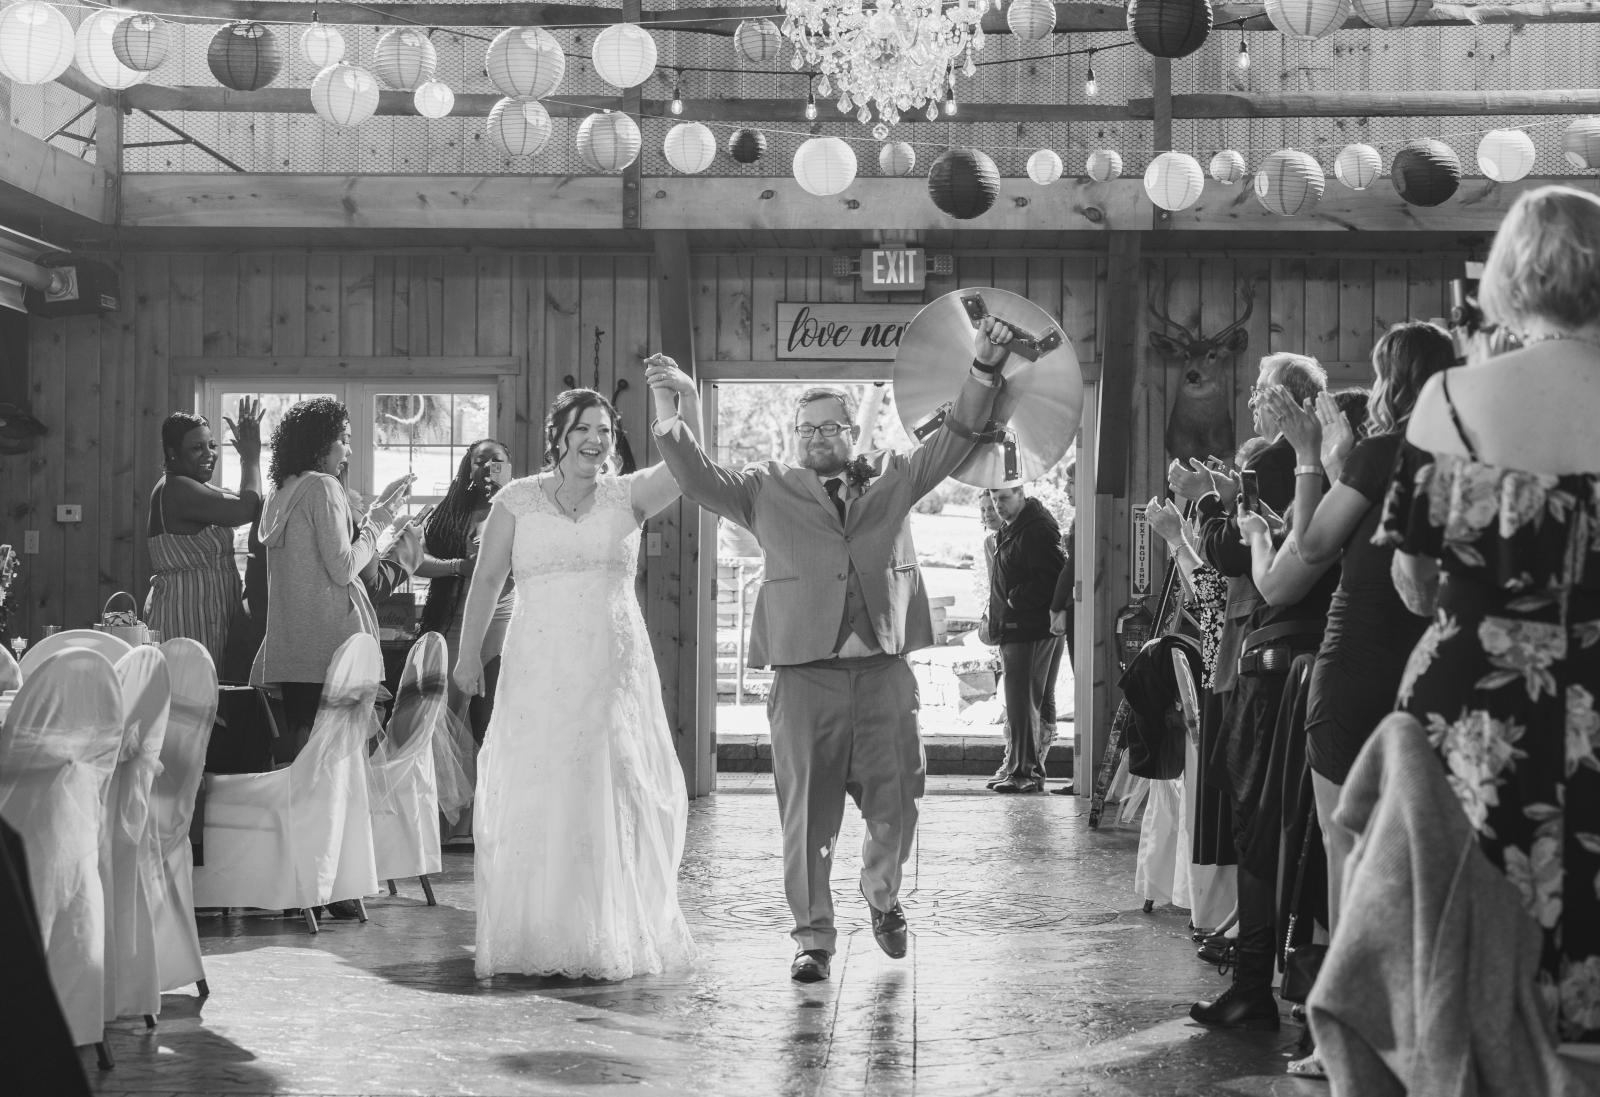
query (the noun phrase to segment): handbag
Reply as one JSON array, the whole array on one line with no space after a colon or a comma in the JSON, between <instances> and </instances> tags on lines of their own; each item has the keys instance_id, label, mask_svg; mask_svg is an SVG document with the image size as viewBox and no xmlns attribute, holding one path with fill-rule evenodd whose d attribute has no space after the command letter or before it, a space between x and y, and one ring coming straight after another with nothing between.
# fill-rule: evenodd
<instances>
[{"instance_id":1,"label":"handbag","mask_svg":"<svg viewBox=\"0 0 1600 1097\"><path fill-rule=\"evenodd\" d=\"M98 629L114 636L135 647L145 644L148 639L148 629L138 618L137 604L130 593L119 591L110 596L104 606L102 612L102 622ZM110 607L117 598L127 598L134 608L127 610L114 610Z\"/></svg>"},{"instance_id":2,"label":"handbag","mask_svg":"<svg viewBox=\"0 0 1600 1097\"><path fill-rule=\"evenodd\" d=\"M976 630L979 641L984 644L991 647L997 646L997 640L993 634L988 615L986 611L981 617Z\"/></svg>"},{"instance_id":3,"label":"handbag","mask_svg":"<svg viewBox=\"0 0 1600 1097\"><path fill-rule=\"evenodd\" d=\"M1306 867L1316 822L1316 809L1314 799L1309 808L1285 938L1284 969L1280 987L1280 997L1287 1001L1304 1004L1314 985L1329 947L1324 944L1307 943L1297 946L1292 945L1300 914L1300 905Z\"/></svg>"}]
</instances>

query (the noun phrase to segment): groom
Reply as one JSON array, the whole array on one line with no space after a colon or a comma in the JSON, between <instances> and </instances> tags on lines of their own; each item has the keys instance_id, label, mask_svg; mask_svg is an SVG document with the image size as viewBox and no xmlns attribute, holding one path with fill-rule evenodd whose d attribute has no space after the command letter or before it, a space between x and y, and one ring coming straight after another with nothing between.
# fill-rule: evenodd
<instances>
[{"instance_id":1,"label":"groom","mask_svg":"<svg viewBox=\"0 0 1600 1097\"><path fill-rule=\"evenodd\" d=\"M856 458L855 400L842 388L811 388L799 396L794 428L803 450L799 467L772 460L738 473L711 462L677 417L675 398L695 385L664 355L647 360L647 377L654 393L660 451L686 497L749 529L763 549L766 575L754 609L749 666L776 668L768 703L774 773L782 828L786 895L796 923L792 936L799 946L790 974L801 983L827 979L836 938L829 877L847 791L866 820L861 882L878 944L892 959L905 956L907 927L897 896L924 792L925 762L917 725L918 691L905 654L933 644L932 624L908 521L912 507L965 461L990 416L1012 332L988 317L975 336L975 361L944 424L908 457L881 450Z\"/></svg>"}]
</instances>

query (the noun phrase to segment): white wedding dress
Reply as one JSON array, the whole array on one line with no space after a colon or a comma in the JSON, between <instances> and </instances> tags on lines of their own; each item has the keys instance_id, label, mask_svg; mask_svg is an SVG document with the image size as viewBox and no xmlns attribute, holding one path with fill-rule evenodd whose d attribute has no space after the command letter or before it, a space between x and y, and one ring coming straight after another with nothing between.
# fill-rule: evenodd
<instances>
[{"instance_id":1,"label":"white wedding dress","mask_svg":"<svg viewBox=\"0 0 1600 1097\"><path fill-rule=\"evenodd\" d=\"M602 476L590 511L574 522L557 510L534 477L516 480L500 491L493 502L516 518L512 561L516 601L504 647L496 703L480 757L474 827L477 905L476 975L511 973L621 979L683 965L693 958L694 947L677 899L677 875L685 839L688 797L661 699L659 676L634 589L640 530L633 516L630 477Z\"/></svg>"}]
</instances>

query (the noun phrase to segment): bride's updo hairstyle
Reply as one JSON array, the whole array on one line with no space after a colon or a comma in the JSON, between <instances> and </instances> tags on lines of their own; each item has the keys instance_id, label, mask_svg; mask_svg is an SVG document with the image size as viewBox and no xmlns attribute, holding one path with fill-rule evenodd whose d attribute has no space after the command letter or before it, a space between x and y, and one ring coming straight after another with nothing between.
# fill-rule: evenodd
<instances>
[{"instance_id":1,"label":"bride's updo hairstyle","mask_svg":"<svg viewBox=\"0 0 1600 1097\"><path fill-rule=\"evenodd\" d=\"M605 411L611 422L614 438L618 440L614 445L620 445L621 431L620 418L613 404L600 393L592 389L580 388L563 391L552 404L545 423L545 461L542 471L549 471L555 468L568 451L567 436L587 409L598 407Z\"/></svg>"},{"instance_id":2,"label":"bride's updo hairstyle","mask_svg":"<svg viewBox=\"0 0 1600 1097\"><path fill-rule=\"evenodd\" d=\"M1521 333L1524 317L1542 317L1571 329L1583 328L1600 319L1600 198L1567 186L1546 186L1525 193L1514 203L1497 233L1480 282L1479 299L1488 320Z\"/></svg>"}]
</instances>

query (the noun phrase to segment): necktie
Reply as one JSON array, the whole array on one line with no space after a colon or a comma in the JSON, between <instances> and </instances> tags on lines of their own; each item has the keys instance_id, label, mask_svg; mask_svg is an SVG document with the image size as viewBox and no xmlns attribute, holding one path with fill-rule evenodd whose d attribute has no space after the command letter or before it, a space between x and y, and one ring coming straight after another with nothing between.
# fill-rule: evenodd
<instances>
[{"instance_id":1,"label":"necktie","mask_svg":"<svg viewBox=\"0 0 1600 1097\"><path fill-rule=\"evenodd\" d=\"M844 500L840 493L844 482L839 478L835 477L825 481L825 488L836 509L840 522L844 524L846 517L846 509Z\"/></svg>"}]
</instances>

